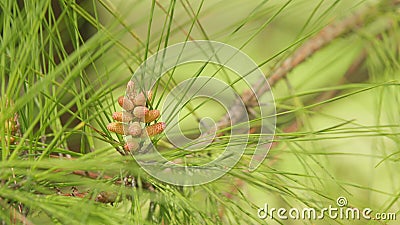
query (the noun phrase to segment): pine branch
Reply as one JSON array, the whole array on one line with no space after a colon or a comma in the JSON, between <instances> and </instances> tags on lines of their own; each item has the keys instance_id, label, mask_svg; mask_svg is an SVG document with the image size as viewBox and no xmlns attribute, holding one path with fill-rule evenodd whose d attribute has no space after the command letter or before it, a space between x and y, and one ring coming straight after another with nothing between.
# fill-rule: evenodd
<instances>
[{"instance_id":1,"label":"pine branch","mask_svg":"<svg viewBox=\"0 0 400 225\"><path fill-rule=\"evenodd\" d=\"M231 124L235 124L242 117L244 112L236 110L243 102L246 106L248 110L258 105L256 96L261 96L268 91L291 72L295 68L305 61L319 50L326 46L339 37L347 34L352 31L356 30L362 26L368 17L375 9L375 7L369 7L358 12L340 21L334 22L328 25L324 28L314 37L307 41L270 73L271 75L268 79L269 87L261 84L265 82L257 82L258 86L255 86L255 93L251 91L244 91L240 99L237 99L235 103L216 125L216 129L212 129L202 134L202 137L208 136L215 132L215 130L220 130L230 126ZM397 5L400 1L396 0L393 0L386 4L391 5ZM387 25L391 25L389 21Z\"/></svg>"}]
</instances>

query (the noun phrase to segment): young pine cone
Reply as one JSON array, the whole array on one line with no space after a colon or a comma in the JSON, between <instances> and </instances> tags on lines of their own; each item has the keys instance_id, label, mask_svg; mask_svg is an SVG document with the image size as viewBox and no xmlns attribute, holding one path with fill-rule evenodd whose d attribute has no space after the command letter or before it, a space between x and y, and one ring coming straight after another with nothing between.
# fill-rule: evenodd
<instances>
[{"instance_id":1,"label":"young pine cone","mask_svg":"<svg viewBox=\"0 0 400 225\"><path fill-rule=\"evenodd\" d=\"M160 134L165 130L166 126L167 125L163 122L158 122L158 123L148 126L144 129L146 129L146 132L143 132L142 136L146 135L150 137L155 135Z\"/></svg>"},{"instance_id":2,"label":"young pine cone","mask_svg":"<svg viewBox=\"0 0 400 225\"><path fill-rule=\"evenodd\" d=\"M145 115L145 123L149 123L152 122L157 119L160 115L160 111L158 110L149 110Z\"/></svg>"},{"instance_id":3,"label":"young pine cone","mask_svg":"<svg viewBox=\"0 0 400 225\"><path fill-rule=\"evenodd\" d=\"M126 142L124 146L124 150L128 152L132 152L136 151L139 147L139 143L138 142L133 140L130 140Z\"/></svg>"},{"instance_id":4,"label":"young pine cone","mask_svg":"<svg viewBox=\"0 0 400 225\"><path fill-rule=\"evenodd\" d=\"M130 80L127 85L127 89L126 96L122 96L118 98L118 102L121 107L128 112L117 112L113 113L112 118L117 122L113 122L107 125L107 129L112 132L119 134L126 134L128 135L124 146L124 150L128 152L133 152L138 150L140 145L141 139L147 136L151 137L152 136L159 134L163 132L166 126L164 122L160 122L146 127L143 130L141 122L150 123L154 121L159 118L160 114L160 110L149 110L146 106L146 102L151 100L152 96L152 92L148 91L145 96L144 91L136 95L134 89L134 83Z\"/></svg>"},{"instance_id":5,"label":"young pine cone","mask_svg":"<svg viewBox=\"0 0 400 225\"><path fill-rule=\"evenodd\" d=\"M129 98L125 96L121 96L118 98L118 102L121 107L127 111L131 111L134 107L134 105L130 99L129 101Z\"/></svg>"},{"instance_id":6,"label":"young pine cone","mask_svg":"<svg viewBox=\"0 0 400 225\"><path fill-rule=\"evenodd\" d=\"M126 94L126 95L131 102L135 102L134 101L136 95L135 94L135 89L134 91L135 85L136 84L132 81L129 81L127 85Z\"/></svg>"},{"instance_id":7,"label":"young pine cone","mask_svg":"<svg viewBox=\"0 0 400 225\"><path fill-rule=\"evenodd\" d=\"M146 104L146 100L151 101L152 97L152 92L150 91L149 90L146 94L146 95L142 92L139 93L134 99L134 101L133 101L135 105L140 106L145 106Z\"/></svg>"},{"instance_id":8,"label":"young pine cone","mask_svg":"<svg viewBox=\"0 0 400 225\"><path fill-rule=\"evenodd\" d=\"M128 132L130 135L135 136L139 136L142 132L142 128L139 122L133 122L133 123L129 125Z\"/></svg>"},{"instance_id":9,"label":"young pine cone","mask_svg":"<svg viewBox=\"0 0 400 225\"><path fill-rule=\"evenodd\" d=\"M131 113L127 112L114 112L112 116L113 119L120 122L129 122L133 120L134 118L134 117Z\"/></svg>"},{"instance_id":10,"label":"young pine cone","mask_svg":"<svg viewBox=\"0 0 400 225\"><path fill-rule=\"evenodd\" d=\"M125 124L118 122L113 122L107 125L107 129L112 132L119 134L124 134L124 130L127 130L127 126Z\"/></svg>"},{"instance_id":11,"label":"young pine cone","mask_svg":"<svg viewBox=\"0 0 400 225\"><path fill-rule=\"evenodd\" d=\"M133 114L136 118L140 118L140 119L145 117L146 113L147 114L149 110L147 107L143 106L136 106L133 110Z\"/></svg>"}]
</instances>

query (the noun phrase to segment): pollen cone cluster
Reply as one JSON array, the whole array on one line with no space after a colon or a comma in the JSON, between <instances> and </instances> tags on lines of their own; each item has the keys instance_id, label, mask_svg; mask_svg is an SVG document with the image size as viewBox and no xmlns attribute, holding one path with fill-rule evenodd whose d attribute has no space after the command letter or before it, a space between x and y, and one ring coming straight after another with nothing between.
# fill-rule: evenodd
<instances>
[{"instance_id":1,"label":"pollen cone cluster","mask_svg":"<svg viewBox=\"0 0 400 225\"><path fill-rule=\"evenodd\" d=\"M121 112L113 112L112 118L116 121L107 125L107 129L112 132L119 134L123 134L127 135L126 142L124 146L124 150L130 152L137 151L140 147L141 139L145 137L151 137L162 133L166 126L164 122L155 122L160 116L160 111L155 109L149 110L146 104L151 101L152 95L152 91L135 93L135 85L133 81L128 81L126 95L118 97L118 104L125 110ZM145 125L154 122L152 125Z\"/></svg>"}]
</instances>

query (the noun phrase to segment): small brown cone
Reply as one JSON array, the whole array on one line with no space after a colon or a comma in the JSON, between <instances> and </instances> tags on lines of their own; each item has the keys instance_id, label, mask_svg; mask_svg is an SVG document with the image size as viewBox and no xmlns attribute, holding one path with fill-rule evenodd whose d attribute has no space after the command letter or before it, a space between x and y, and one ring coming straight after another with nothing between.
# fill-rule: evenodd
<instances>
[{"instance_id":1,"label":"small brown cone","mask_svg":"<svg viewBox=\"0 0 400 225\"><path fill-rule=\"evenodd\" d=\"M133 122L133 123L129 125L128 131L130 135L135 136L139 136L142 132L142 128L139 122Z\"/></svg>"},{"instance_id":2,"label":"small brown cone","mask_svg":"<svg viewBox=\"0 0 400 225\"><path fill-rule=\"evenodd\" d=\"M160 115L160 111L158 110L149 110L145 115L145 122L148 123L152 122L157 119Z\"/></svg>"},{"instance_id":3,"label":"small brown cone","mask_svg":"<svg viewBox=\"0 0 400 225\"><path fill-rule=\"evenodd\" d=\"M151 125L145 128L146 130L147 131L143 133L142 136L147 135L150 137L161 133L165 130L166 124L163 122L158 122L158 123Z\"/></svg>"},{"instance_id":4,"label":"small brown cone","mask_svg":"<svg viewBox=\"0 0 400 225\"><path fill-rule=\"evenodd\" d=\"M133 113L134 116L141 119L142 117L143 119L148 111L149 111L147 107L143 106L138 106L134 108Z\"/></svg>"},{"instance_id":5,"label":"small brown cone","mask_svg":"<svg viewBox=\"0 0 400 225\"><path fill-rule=\"evenodd\" d=\"M131 111L134 107L134 104L128 99L129 98L125 96L121 96L118 98L118 102L121 107L127 111Z\"/></svg>"},{"instance_id":6,"label":"small brown cone","mask_svg":"<svg viewBox=\"0 0 400 225\"><path fill-rule=\"evenodd\" d=\"M112 116L113 119L120 122L128 122L133 120L134 118L132 114L128 112L114 112Z\"/></svg>"},{"instance_id":7,"label":"small brown cone","mask_svg":"<svg viewBox=\"0 0 400 225\"><path fill-rule=\"evenodd\" d=\"M126 129L126 125L122 124L124 123L117 122L113 122L107 125L107 129L112 132L114 132L118 134L124 134L124 126Z\"/></svg>"}]
</instances>

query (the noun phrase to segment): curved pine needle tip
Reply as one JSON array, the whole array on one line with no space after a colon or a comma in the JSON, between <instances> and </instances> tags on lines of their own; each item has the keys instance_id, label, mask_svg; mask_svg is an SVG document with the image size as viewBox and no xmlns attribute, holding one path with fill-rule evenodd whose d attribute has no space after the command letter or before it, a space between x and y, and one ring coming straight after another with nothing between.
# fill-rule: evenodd
<instances>
[{"instance_id":1,"label":"curved pine needle tip","mask_svg":"<svg viewBox=\"0 0 400 225\"><path fill-rule=\"evenodd\" d=\"M129 98L125 96L120 96L118 99L118 103L121 107L127 111L129 111L133 110L134 106L134 105L130 99L129 101Z\"/></svg>"},{"instance_id":2,"label":"curved pine needle tip","mask_svg":"<svg viewBox=\"0 0 400 225\"><path fill-rule=\"evenodd\" d=\"M165 130L166 126L167 125L163 122L158 122L158 123L148 126L144 129L146 129L146 132L143 132L142 136L146 135L150 137L155 135L160 134Z\"/></svg>"},{"instance_id":3,"label":"curved pine needle tip","mask_svg":"<svg viewBox=\"0 0 400 225\"><path fill-rule=\"evenodd\" d=\"M151 101L153 96L153 95L152 91L147 91L147 97L148 101Z\"/></svg>"},{"instance_id":4,"label":"curved pine needle tip","mask_svg":"<svg viewBox=\"0 0 400 225\"><path fill-rule=\"evenodd\" d=\"M145 115L145 123L149 123L155 121L160 115L160 111L158 110L149 110Z\"/></svg>"}]
</instances>

